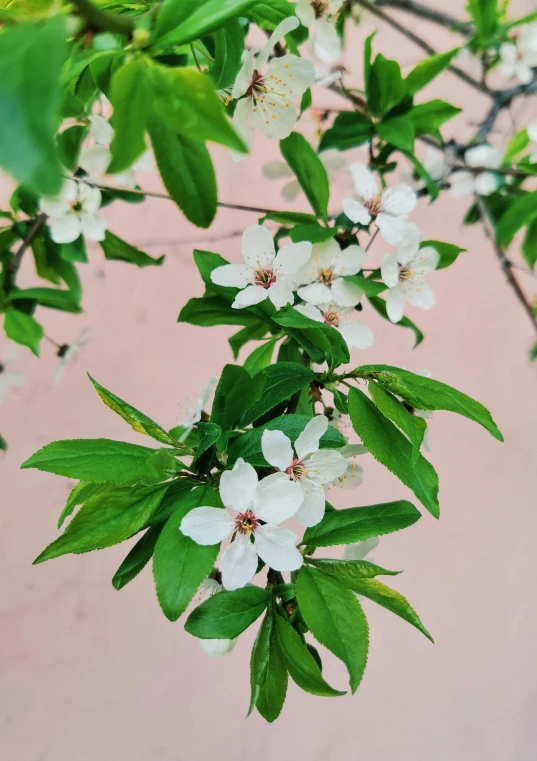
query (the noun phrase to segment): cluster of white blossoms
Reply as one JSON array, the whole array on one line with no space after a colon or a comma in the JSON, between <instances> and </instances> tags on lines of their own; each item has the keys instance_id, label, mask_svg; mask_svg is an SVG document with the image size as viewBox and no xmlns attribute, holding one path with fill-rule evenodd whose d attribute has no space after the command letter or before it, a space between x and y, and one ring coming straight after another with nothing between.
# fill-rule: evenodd
<instances>
[{"instance_id":1,"label":"cluster of white blossoms","mask_svg":"<svg viewBox=\"0 0 537 761\"><path fill-rule=\"evenodd\" d=\"M499 68L501 73L508 78L516 78L521 84L527 84L532 81L534 75L533 68L537 67L537 23L533 23L522 26L512 37L511 41L503 43L500 47L499 52L500 57Z\"/></svg>"},{"instance_id":2,"label":"cluster of white blossoms","mask_svg":"<svg viewBox=\"0 0 537 761\"><path fill-rule=\"evenodd\" d=\"M275 570L280 572L297 570L302 565L303 557L297 547L297 538L294 533L280 525L294 516L303 526L316 525L323 517L325 510L325 489L332 484L338 484L348 469L348 461L340 451L320 449L320 440L328 426L328 419L321 414L311 419L293 445L282 431L265 429L262 439L262 451L267 463L275 468L275 472L261 479L252 465L239 458L232 469L222 472L219 491L225 509L206 506L194 508L183 518L180 528L182 533L202 545L218 544L231 536L231 542L223 552L219 566L224 588L231 591L249 583L257 572L259 559Z\"/></svg>"},{"instance_id":3,"label":"cluster of white blossoms","mask_svg":"<svg viewBox=\"0 0 537 761\"><path fill-rule=\"evenodd\" d=\"M500 184L501 178L494 170L500 168L503 159L500 151L492 145L484 143L467 149L464 154L464 160L466 165L472 168L483 168L488 171L473 172L469 170L458 170L453 172L450 177L451 192L456 198L469 194L476 194L482 196L488 196L495 192Z\"/></svg>"}]
</instances>

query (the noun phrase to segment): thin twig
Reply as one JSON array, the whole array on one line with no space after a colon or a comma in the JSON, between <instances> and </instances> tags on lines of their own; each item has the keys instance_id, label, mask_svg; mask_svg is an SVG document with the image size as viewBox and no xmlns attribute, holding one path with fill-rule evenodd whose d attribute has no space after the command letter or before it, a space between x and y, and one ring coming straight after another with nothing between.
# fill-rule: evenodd
<instances>
[{"instance_id":1,"label":"thin twig","mask_svg":"<svg viewBox=\"0 0 537 761\"><path fill-rule=\"evenodd\" d=\"M513 272L513 266L510 260L506 255L502 247L498 244L495 232L485 205L481 198L476 195L476 203L480 212L481 217L486 235L491 242L497 257L499 260L507 281L513 290L517 298L522 305L530 320L537 333L537 318L532 307L520 285L517 278Z\"/></svg>"},{"instance_id":2,"label":"thin twig","mask_svg":"<svg viewBox=\"0 0 537 761\"><path fill-rule=\"evenodd\" d=\"M433 9L428 6L413 0L377 0L376 7L388 7L408 13L421 19L425 19L439 25L457 32L464 36L470 36L473 32L473 25L469 22L462 21L444 12Z\"/></svg>"},{"instance_id":3,"label":"thin twig","mask_svg":"<svg viewBox=\"0 0 537 761\"><path fill-rule=\"evenodd\" d=\"M7 269L7 284L8 290L14 282L17 273L22 261L22 259L26 251L42 228L47 218L46 214L38 214L29 228L26 235L17 251L13 255Z\"/></svg>"},{"instance_id":4,"label":"thin twig","mask_svg":"<svg viewBox=\"0 0 537 761\"><path fill-rule=\"evenodd\" d=\"M367 253L371 247L380 230L379 230L378 226L375 231L371 237L365 249L366 254Z\"/></svg>"}]
</instances>

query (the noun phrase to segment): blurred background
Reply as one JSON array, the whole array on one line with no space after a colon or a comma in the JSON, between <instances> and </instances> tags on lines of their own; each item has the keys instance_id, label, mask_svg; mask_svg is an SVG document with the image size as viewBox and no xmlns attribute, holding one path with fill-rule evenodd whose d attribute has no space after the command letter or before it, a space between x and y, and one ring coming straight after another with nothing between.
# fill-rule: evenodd
<instances>
[{"instance_id":1,"label":"blurred background","mask_svg":"<svg viewBox=\"0 0 537 761\"><path fill-rule=\"evenodd\" d=\"M56 535L56 522L72 484L51 474L19 470L20 463L45 443L61 438L104 437L144 442L100 401L86 377L87 370L102 384L169 428L177 423L207 380L233 359L227 341L234 328L201 328L176 323L181 305L204 290L191 256L195 246L239 261L241 232L257 215L223 208L209 231L191 227L169 200L149 199L141 206L115 203L104 211L111 230L151 255L167 254L164 266L142 269L104 259L98 246L89 247L90 263L82 270L85 314L75 316L48 310L43 319L47 334L60 344L73 342L87 325L87 342L56 382L56 348L44 341L40 360L23 348L10 367L25 379L0 405L0 428L10 447L0 463L0 757L8 761L201 761L215 756L223 761L323 761L345 757L375 761L534 761L537 757L537 665L535 455L537 420L537 366L528 360L528 350L535 337L530 322L507 285L498 262L480 227L461 226L469 201L444 195L430 207L423 199L412 217L427 238L454 242L468 249L453 266L430 277L438 302L432 311L408 310L427 338L415 351L412 332L383 321L368 308L362 315L376 335L372 349L353 352L352 363L388 363L417 371L421 369L481 400L492 412L506 439L503 446L467 419L439 412L430 420L431 459L440 476L441 520L427 515L412 528L382 539L372 556L382 566L405 571L392 584L409 599L436 640L435 647L408 624L365 599L371 631L370 661L357 695L330 700L308 696L291 683L281 719L269 726L256 714L245 720L249 699L249 654L255 631L245 633L232 653L216 661L205 656L196 640L163 617L156 599L150 567L119 593L110 580L127 551L124 546L82 556L66 556L33 569L32 560ZM224 150L214 150L221 201L306 211L304 196L289 206L280 196L282 183L263 180L260 170L267 161L279 158L278 144L258 136L252 156L237 165ZM424 57L419 49L370 15L352 31L345 60L347 85L360 86L363 40L377 28L374 49L400 61L405 73ZM442 130L463 142L483 117L489 102L448 73L422 92L420 99L443 98L465 110ZM364 456L364 484L334 497L337 506L365 505L408 496L404 487L369 456ZM537 117L537 101L529 99L500 118L490 140L501 150L513 132ZM418 19L388 11L441 51L455 47L461 39ZM337 95L318 88L313 95L317 108L346 107ZM332 658L326 658L326 678L337 687L345 685L345 670ZM334 181L333 211L352 186L345 170ZM21 286L35 284L33 266L28 256L21 272ZM370 251L374 267L387 249L379 237ZM512 15L535 10L535 0L513 3ZM310 138L319 126L311 115L300 123ZM160 190L157 176L143 175L144 189ZM530 297L537 289L534 278L520 275ZM449 2L449 13L463 15L463 0ZM11 186L5 177L1 182L2 202L8 202ZM364 155L358 150L345 154L350 162Z\"/></svg>"}]
</instances>

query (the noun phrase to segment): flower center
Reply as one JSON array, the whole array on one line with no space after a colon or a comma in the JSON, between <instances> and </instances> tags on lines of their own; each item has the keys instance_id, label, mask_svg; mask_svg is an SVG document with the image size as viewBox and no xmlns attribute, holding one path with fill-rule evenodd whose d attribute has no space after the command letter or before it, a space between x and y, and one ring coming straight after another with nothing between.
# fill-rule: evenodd
<instances>
[{"instance_id":1,"label":"flower center","mask_svg":"<svg viewBox=\"0 0 537 761\"><path fill-rule=\"evenodd\" d=\"M257 269L254 274L255 284L264 288L267 289L276 282L276 275L272 269Z\"/></svg>"},{"instance_id":2,"label":"flower center","mask_svg":"<svg viewBox=\"0 0 537 761\"><path fill-rule=\"evenodd\" d=\"M378 194L364 203L365 207L367 208L371 215L376 216L379 212L381 208L381 193Z\"/></svg>"},{"instance_id":3,"label":"flower center","mask_svg":"<svg viewBox=\"0 0 537 761\"><path fill-rule=\"evenodd\" d=\"M81 202L79 201L75 201L71 203L71 209L74 213L78 214L82 212L83 211L83 207Z\"/></svg>"},{"instance_id":4,"label":"flower center","mask_svg":"<svg viewBox=\"0 0 537 761\"><path fill-rule=\"evenodd\" d=\"M328 268L322 268L319 273L319 279L323 284L329 285L333 282L334 278L334 274L332 269Z\"/></svg>"},{"instance_id":5,"label":"flower center","mask_svg":"<svg viewBox=\"0 0 537 761\"><path fill-rule=\"evenodd\" d=\"M328 311L323 313L323 317L325 324L330 325L337 328L339 325L340 320L340 316L339 312L333 311Z\"/></svg>"},{"instance_id":6,"label":"flower center","mask_svg":"<svg viewBox=\"0 0 537 761\"><path fill-rule=\"evenodd\" d=\"M310 3L317 19L321 18L325 15L328 10L328 2L325 0L314 0Z\"/></svg>"},{"instance_id":7,"label":"flower center","mask_svg":"<svg viewBox=\"0 0 537 761\"><path fill-rule=\"evenodd\" d=\"M305 477L307 473L307 469L304 465L298 458L294 458L291 465L287 468L285 472L289 475L292 480L300 480Z\"/></svg>"},{"instance_id":8,"label":"flower center","mask_svg":"<svg viewBox=\"0 0 537 761\"><path fill-rule=\"evenodd\" d=\"M409 280L413 278L414 275L412 271L409 267L405 266L400 266L399 269L399 278L400 282L404 282Z\"/></svg>"},{"instance_id":9,"label":"flower center","mask_svg":"<svg viewBox=\"0 0 537 761\"><path fill-rule=\"evenodd\" d=\"M251 510L248 510L238 515L235 520L235 529L241 534L249 536L256 531L259 523L255 515Z\"/></svg>"},{"instance_id":10,"label":"flower center","mask_svg":"<svg viewBox=\"0 0 537 761\"><path fill-rule=\"evenodd\" d=\"M259 71L254 71L250 84L247 90L246 95L250 97L255 97L256 94L265 93L266 91L266 87L263 80L263 75L258 72Z\"/></svg>"}]
</instances>

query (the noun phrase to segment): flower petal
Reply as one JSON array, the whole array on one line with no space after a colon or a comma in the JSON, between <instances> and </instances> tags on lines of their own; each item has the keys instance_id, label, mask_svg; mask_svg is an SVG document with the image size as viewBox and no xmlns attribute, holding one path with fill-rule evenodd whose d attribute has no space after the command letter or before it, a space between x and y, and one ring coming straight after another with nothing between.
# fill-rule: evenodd
<instances>
[{"instance_id":1,"label":"flower petal","mask_svg":"<svg viewBox=\"0 0 537 761\"><path fill-rule=\"evenodd\" d=\"M253 270L271 268L273 264L275 256L274 242L270 231L262 225L251 225L244 230L242 237L242 252L244 260Z\"/></svg>"},{"instance_id":2,"label":"flower petal","mask_svg":"<svg viewBox=\"0 0 537 761\"><path fill-rule=\"evenodd\" d=\"M296 514L296 518L301 525L306 526L314 526L322 520L325 512L325 504L326 498L324 489L319 485L315 484L306 477L300 483L303 492L304 500L302 505Z\"/></svg>"},{"instance_id":3,"label":"flower petal","mask_svg":"<svg viewBox=\"0 0 537 761\"><path fill-rule=\"evenodd\" d=\"M421 277L435 270L440 260L440 257L438 253L433 247L427 246L421 248L412 262L412 269L415 274Z\"/></svg>"},{"instance_id":4,"label":"flower petal","mask_svg":"<svg viewBox=\"0 0 537 761\"><path fill-rule=\"evenodd\" d=\"M308 262L312 254L312 243L305 241L282 246L276 255L274 261L274 270L281 274L288 275L292 275L298 272L298 270Z\"/></svg>"},{"instance_id":5,"label":"flower petal","mask_svg":"<svg viewBox=\"0 0 537 761\"><path fill-rule=\"evenodd\" d=\"M502 155L499 150L492 146L485 143L467 149L465 152L464 157L466 164L472 167L485 167L491 169L495 169L499 168L502 162Z\"/></svg>"},{"instance_id":6,"label":"flower petal","mask_svg":"<svg viewBox=\"0 0 537 761\"><path fill-rule=\"evenodd\" d=\"M303 501L303 493L299 484L291 480L285 473L274 473L262 479L258 484L254 509L256 516L267 523L277 525L292 517L299 509Z\"/></svg>"},{"instance_id":7,"label":"flower petal","mask_svg":"<svg viewBox=\"0 0 537 761\"><path fill-rule=\"evenodd\" d=\"M78 162L80 167L86 171L89 175L97 175L105 172L111 160L111 153L108 147L97 144L81 149Z\"/></svg>"},{"instance_id":8,"label":"flower petal","mask_svg":"<svg viewBox=\"0 0 537 761\"><path fill-rule=\"evenodd\" d=\"M369 212L361 202L355 199L346 198L342 200L342 209L345 214L352 222L364 225L370 224L371 216Z\"/></svg>"},{"instance_id":9,"label":"flower petal","mask_svg":"<svg viewBox=\"0 0 537 761\"><path fill-rule=\"evenodd\" d=\"M249 583L257 571L258 561L256 550L248 537L245 535L238 534L235 540L227 547L222 556L220 562L220 569L222 576L222 582L225 589L230 590L234 590L243 587Z\"/></svg>"},{"instance_id":10,"label":"flower petal","mask_svg":"<svg viewBox=\"0 0 537 761\"><path fill-rule=\"evenodd\" d=\"M285 471L292 464L294 456L290 439L281 431L277 430L265 430L262 435L261 444L263 456L268 463L281 471Z\"/></svg>"},{"instance_id":11,"label":"flower petal","mask_svg":"<svg viewBox=\"0 0 537 761\"><path fill-rule=\"evenodd\" d=\"M225 506L239 513L251 509L253 504L258 481L257 473L251 464L245 462L243 458L238 458L232 470L227 470L223 472L220 480L220 496Z\"/></svg>"},{"instance_id":12,"label":"flower petal","mask_svg":"<svg viewBox=\"0 0 537 761\"><path fill-rule=\"evenodd\" d=\"M372 550L378 546L379 542L379 537L373 537L363 541L348 545L345 548L344 555L344 559L349 560L362 560Z\"/></svg>"},{"instance_id":13,"label":"flower petal","mask_svg":"<svg viewBox=\"0 0 537 761\"><path fill-rule=\"evenodd\" d=\"M375 176L363 163L355 162L350 165L350 170L354 183L356 194L362 199L367 201L376 197L378 193L378 185Z\"/></svg>"},{"instance_id":14,"label":"flower petal","mask_svg":"<svg viewBox=\"0 0 537 761\"><path fill-rule=\"evenodd\" d=\"M298 437L295 443L295 450L300 461L302 461L309 455L315 452L319 449L319 443L320 439L326 431L328 426L328 418L323 415L317 415L310 420Z\"/></svg>"},{"instance_id":15,"label":"flower petal","mask_svg":"<svg viewBox=\"0 0 537 761\"><path fill-rule=\"evenodd\" d=\"M429 285L424 280L418 280L411 283L408 288L407 295L407 299L411 305L426 310L432 308L435 303L435 299L434 294Z\"/></svg>"},{"instance_id":16,"label":"flower petal","mask_svg":"<svg viewBox=\"0 0 537 761\"><path fill-rule=\"evenodd\" d=\"M474 192L474 177L469 171L461 170L452 173L450 177L450 193L455 197L461 197Z\"/></svg>"},{"instance_id":17,"label":"flower petal","mask_svg":"<svg viewBox=\"0 0 537 761\"><path fill-rule=\"evenodd\" d=\"M489 196L497 190L498 186L498 175L488 172L484 172L479 174L478 174L474 181L474 186L475 192L482 196Z\"/></svg>"},{"instance_id":18,"label":"flower petal","mask_svg":"<svg viewBox=\"0 0 537 761\"><path fill-rule=\"evenodd\" d=\"M421 233L415 224L405 224L402 236L397 245L397 260L400 264L405 265L409 264L419 251L420 244L423 238Z\"/></svg>"},{"instance_id":19,"label":"flower petal","mask_svg":"<svg viewBox=\"0 0 537 761\"><path fill-rule=\"evenodd\" d=\"M235 110L232 121L237 132L239 133L248 149L252 147L255 136L255 125L254 121L255 109L255 103L252 97L245 97L238 101ZM232 156L235 161L239 161L245 158L243 153L233 151Z\"/></svg>"},{"instance_id":20,"label":"flower petal","mask_svg":"<svg viewBox=\"0 0 537 761\"><path fill-rule=\"evenodd\" d=\"M394 323L398 322L403 318L406 299L406 291L400 285L390 289L387 295L386 302L387 313L390 320Z\"/></svg>"},{"instance_id":21,"label":"flower petal","mask_svg":"<svg viewBox=\"0 0 537 761\"><path fill-rule=\"evenodd\" d=\"M104 146L108 146L111 143L114 136L114 131L110 123L100 115L90 115L88 119L90 123L90 136L98 143Z\"/></svg>"},{"instance_id":22,"label":"flower petal","mask_svg":"<svg viewBox=\"0 0 537 761\"><path fill-rule=\"evenodd\" d=\"M232 651L237 643L238 638L232 639L198 639L202 650L211 657L215 658L220 657Z\"/></svg>"},{"instance_id":23,"label":"flower petal","mask_svg":"<svg viewBox=\"0 0 537 761\"><path fill-rule=\"evenodd\" d=\"M385 242L389 243L391 245L397 245L403 237L406 225L405 218L401 216L394 216L384 213L380 213L376 218L376 223Z\"/></svg>"},{"instance_id":24,"label":"flower petal","mask_svg":"<svg viewBox=\"0 0 537 761\"><path fill-rule=\"evenodd\" d=\"M262 169L262 175L265 179L272 180L293 177L294 175L287 163L283 161L275 160L264 165Z\"/></svg>"},{"instance_id":25,"label":"flower petal","mask_svg":"<svg viewBox=\"0 0 537 761\"><path fill-rule=\"evenodd\" d=\"M313 50L316 57L321 61L328 64L336 63L341 56L342 48L339 36L334 26L330 23L320 18L315 24L313 39Z\"/></svg>"},{"instance_id":26,"label":"flower petal","mask_svg":"<svg viewBox=\"0 0 537 761\"><path fill-rule=\"evenodd\" d=\"M298 116L294 103L290 99L294 95L285 91L283 94L268 94L261 99L257 99L255 103L255 110L253 113L253 119L256 126L268 139L284 139L290 135L297 120Z\"/></svg>"},{"instance_id":27,"label":"flower petal","mask_svg":"<svg viewBox=\"0 0 537 761\"><path fill-rule=\"evenodd\" d=\"M532 141L537 142L537 119L533 119L535 120L530 121L527 126L527 132L529 137Z\"/></svg>"},{"instance_id":28,"label":"flower petal","mask_svg":"<svg viewBox=\"0 0 537 761\"><path fill-rule=\"evenodd\" d=\"M296 16L290 16L285 18L277 25L267 41L257 59L257 63L256 67L259 72L265 65L272 51L276 44L281 41L283 37L296 28L301 24Z\"/></svg>"},{"instance_id":29,"label":"flower petal","mask_svg":"<svg viewBox=\"0 0 537 761\"><path fill-rule=\"evenodd\" d=\"M407 184L401 183L383 191L381 199L381 211L396 216L406 216L417 206L417 196L414 190Z\"/></svg>"},{"instance_id":30,"label":"flower petal","mask_svg":"<svg viewBox=\"0 0 537 761\"><path fill-rule=\"evenodd\" d=\"M389 288L393 288L397 286L399 282L399 265L396 256L393 254L386 254L383 258L381 265L381 276L382 280Z\"/></svg>"},{"instance_id":31,"label":"flower petal","mask_svg":"<svg viewBox=\"0 0 537 761\"><path fill-rule=\"evenodd\" d=\"M255 64L255 50L250 50L245 53L243 61L234 83L231 94L233 99L239 98L245 94L252 80Z\"/></svg>"},{"instance_id":32,"label":"flower petal","mask_svg":"<svg viewBox=\"0 0 537 761\"><path fill-rule=\"evenodd\" d=\"M289 278L285 277L279 279L268 288L268 296L271 301L277 308L281 308L289 304L293 304L294 300L293 289L293 283Z\"/></svg>"},{"instance_id":33,"label":"flower petal","mask_svg":"<svg viewBox=\"0 0 537 761\"><path fill-rule=\"evenodd\" d=\"M360 272L366 254L365 250L361 246L351 245L339 252L338 261L335 269L336 275L354 275Z\"/></svg>"},{"instance_id":34,"label":"flower petal","mask_svg":"<svg viewBox=\"0 0 537 761\"><path fill-rule=\"evenodd\" d=\"M284 86L286 94L293 98L301 95L313 84L315 77L315 69L312 63L305 58L299 57L295 55L290 54L280 57L276 57L272 59L270 67L264 80L269 84L271 73L281 80L280 84Z\"/></svg>"},{"instance_id":35,"label":"flower petal","mask_svg":"<svg viewBox=\"0 0 537 761\"><path fill-rule=\"evenodd\" d=\"M243 290L236 294L232 307L237 309L255 305L266 299L268 296L268 290L260 286L249 285Z\"/></svg>"},{"instance_id":36,"label":"flower petal","mask_svg":"<svg viewBox=\"0 0 537 761\"><path fill-rule=\"evenodd\" d=\"M337 305L345 307L353 307L360 303L363 295L363 292L359 286L352 282L342 277L334 279L331 288L332 301Z\"/></svg>"},{"instance_id":37,"label":"flower petal","mask_svg":"<svg viewBox=\"0 0 537 761\"><path fill-rule=\"evenodd\" d=\"M317 307L309 303L304 304L300 304L294 307L296 311L300 313L309 318L318 322L324 322L324 318L322 313Z\"/></svg>"},{"instance_id":38,"label":"flower petal","mask_svg":"<svg viewBox=\"0 0 537 761\"><path fill-rule=\"evenodd\" d=\"M332 293L331 288L324 284L317 282L306 286L300 287L297 292L300 298L309 303L315 305L322 304L326 304L332 301Z\"/></svg>"},{"instance_id":39,"label":"flower petal","mask_svg":"<svg viewBox=\"0 0 537 761\"><path fill-rule=\"evenodd\" d=\"M211 545L218 544L231 534L234 526L234 522L230 515L223 509L206 506L201 506L193 509L185 515L181 522L180 529L185 536L189 537L201 545Z\"/></svg>"},{"instance_id":40,"label":"flower petal","mask_svg":"<svg viewBox=\"0 0 537 761\"><path fill-rule=\"evenodd\" d=\"M244 288L254 281L254 276L250 267L245 264L229 264L215 268L211 273L211 279L215 284L229 287Z\"/></svg>"},{"instance_id":41,"label":"flower petal","mask_svg":"<svg viewBox=\"0 0 537 761\"><path fill-rule=\"evenodd\" d=\"M78 238L82 231L81 220L76 214L68 213L53 220L49 224L50 236L54 242L60 244L73 242Z\"/></svg>"},{"instance_id":42,"label":"flower petal","mask_svg":"<svg viewBox=\"0 0 537 761\"><path fill-rule=\"evenodd\" d=\"M297 0L295 7L295 14L299 19L302 24L307 27L311 26L315 20L315 13L312 6L310 0Z\"/></svg>"},{"instance_id":43,"label":"flower petal","mask_svg":"<svg viewBox=\"0 0 537 761\"><path fill-rule=\"evenodd\" d=\"M347 460L337 450L318 450L309 456L304 460L304 464L307 469L307 477L314 483L321 485L331 483L341 476L346 472L348 464Z\"/></svg>"},{"instance_id":44,"label":"flower petal","mask_svg":"<svg viewBox=\"0 0 537 761\"><path fill-rule=\"evenodd\" d=\"M107 227L106 220L101 215L93 213L94 214L82 214L80 218L82 233L88 240L96 241L100 241L104 240Z\"/></svg>"},{"instance_id":45,"label":"flower petal","mask_svg":"<svg viewBox=\"0 0 537 761\"><path fill-rule=\"evenodd\" d=\"M370 347L374 341L373 332L369 326L355 319L350 319L340 323L339 331L347 344L348 348L366 349Z\"/></svg>"},{"instance_id":46,"label":"flower petal","mask_svg":"<svg viewBox=\"0 0 537 761\"><path fill-rule=\"evenodd\" d=\"M289 530L280 526L276 526L269 524L258 526L255 536L255 548L260 558L269 566L275 570L280 571L289 571L296 570L301 567L303 561L303 557L296 547L297 536Z\"/></svg>"},{"instance_id":47,"label":"flower petal","mask_svg":"<svg viewBox=\"0 0 537 761\"><path fill-rule=\"evenodd\" d=\"M349 462L346 472L334 483L341 488L348 489L355 488L363 482L363 468L357 463Z\"/></svg>"}]
</instances>

